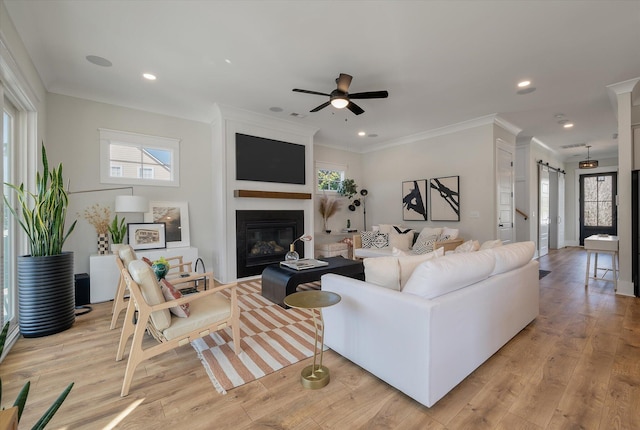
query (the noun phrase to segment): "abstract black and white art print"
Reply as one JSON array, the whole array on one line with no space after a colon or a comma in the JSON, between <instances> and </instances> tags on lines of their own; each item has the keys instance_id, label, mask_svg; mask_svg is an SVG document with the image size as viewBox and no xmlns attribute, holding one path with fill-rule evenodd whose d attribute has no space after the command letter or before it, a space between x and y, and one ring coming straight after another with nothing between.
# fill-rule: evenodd
<instances>
[{"instance_id":1,"label":"abstract black and white art print","mask_svg":"<svg viewBox=\"0 0 640 430\"><path fill-rule=\"evenodd\" d=\"M460 221L459 177L460 176L452 176L448 177L434 178L430 179L431 221Z\"/></svg>"},{"instance_id":2,"label":"abstract black and white art print","mask_svg":"<svg viewBox=\"0 0 640 430\"><path fill-rule=\"evenodd\" d=\"M427 221L427 199L426 188L427 180L423 179L421 180L406 181L402 183L402 204L403 220L412 220Z\"/></svg>"}]
</instances>

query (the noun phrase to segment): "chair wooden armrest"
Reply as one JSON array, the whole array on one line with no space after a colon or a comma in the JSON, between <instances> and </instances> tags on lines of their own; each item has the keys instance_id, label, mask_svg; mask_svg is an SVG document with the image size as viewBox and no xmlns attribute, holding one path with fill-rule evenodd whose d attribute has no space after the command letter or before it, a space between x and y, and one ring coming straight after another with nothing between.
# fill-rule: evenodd
<instances>
[{"instance_id":1,"label":"chair wooden armrest","mask_svg":"<svg viewBox=\"0 0 640 430\"><path fill-rule=\"evenodd\" d=\"M224 328L231 327L235 355L240 353L240 333L239 312L236 283L217 286L206 291L184 296L178 299L160 302L152 305L147 302L141 288L151 297L158 294L155 289L160 288L150 267L140 262L132 270L143 285L138 285L126 268L121 272L131 295L116 357L116 361L122 360L125 346L129 338L133 335L132 342L122 387L121 396L128 395L136 368L143 361ZM187 318L172 317L168 327L157 329L152 318L152 313L187 303L192 303L200 300L206 301L198 307L191 307L191 316ZM160 343L143 349L143 340L146 330ZM230 291L226 299L212 297L226 290ZM186 322L189 318L193 318L200 324ZM137 321L134 323L134 315L137 310ZM212 272L207 274L213 279Z\"/></svg>"},{"instance_id":2,"label":"chair wooden armrest","mask_svg":"<svg viewBox=\"0 0 640 430\"><path fill-rule=\"evenodd\" d=\"M456 238L458 239L451 239L444 241L436 241L434 245L434 249L444 248L444 252L455 250L455 248L463 243L465 241L461 238Z\"/></svg>"},{"instance_id":3,"label":"chair wooden armrest","mask_svg":"<svg viewBox=\"0 0 640 430\"><path fill-rule=\"evenodd\" d=\"M353 248L353 249L362 248L362 244L361 235L359 234L352 236Z\"/></svg>"}]
</instances>

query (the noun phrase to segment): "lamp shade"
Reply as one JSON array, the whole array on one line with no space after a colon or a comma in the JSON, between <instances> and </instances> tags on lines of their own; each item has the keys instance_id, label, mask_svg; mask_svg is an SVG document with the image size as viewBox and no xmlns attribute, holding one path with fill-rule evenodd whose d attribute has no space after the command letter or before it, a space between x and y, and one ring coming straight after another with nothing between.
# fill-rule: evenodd
<instances>
[{"instance_id":1,"label":"lamp shade","mask_svg":"<svg viewBox=\"0 0 640 430\"><path fill-rule=\"evenodd\" d=\"M116 196L115 203L115 212L120 213L141 213L148 212L149 208L149 204L147 198L141 196L125 195L120 196Z\"/></svg>"}]
</instances>

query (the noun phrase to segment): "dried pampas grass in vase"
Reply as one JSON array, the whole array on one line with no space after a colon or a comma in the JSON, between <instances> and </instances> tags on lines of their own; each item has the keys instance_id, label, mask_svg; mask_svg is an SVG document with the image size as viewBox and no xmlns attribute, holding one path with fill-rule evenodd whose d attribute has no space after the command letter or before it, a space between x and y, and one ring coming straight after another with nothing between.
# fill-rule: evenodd
<instances>
[{"instance_id":1,"label":"dried pampas grass in vase","mask_svg":"<svg viewBox=\"0 0 640 430\"><path fill-rule=\"evenodd\" d=\"M341 202L335 199L329 197L323 194L319 201L319 211L323 219L325 232L330 234L331 230L328 227L328 219L337 213L337 212L341 207Z\"/></svg>"}]
</instances>

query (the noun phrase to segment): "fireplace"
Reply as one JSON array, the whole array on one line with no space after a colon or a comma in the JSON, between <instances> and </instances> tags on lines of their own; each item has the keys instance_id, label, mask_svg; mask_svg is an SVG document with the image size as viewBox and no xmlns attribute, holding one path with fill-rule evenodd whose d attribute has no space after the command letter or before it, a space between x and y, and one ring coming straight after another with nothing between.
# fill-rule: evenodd
<instances>
[{"instance_id":1,"label":"fireplace","mask_svg":"<svg viewBox=\"0 0 640 430\"><path fill-rule=\"evenodd\" d=\"M236 215L236 245L237 277L241 278L261 274L267 265L283 261L291 243L296 239L304 234L304 211L258 210L237 210ZM303 257L304 253L304 244L298 241L295 250Z\"/></svg>"}]
</instances>

